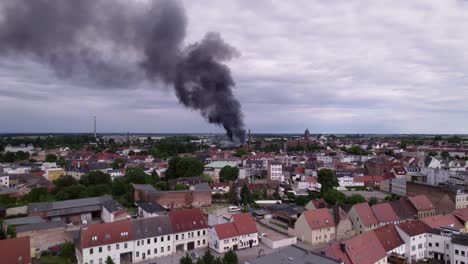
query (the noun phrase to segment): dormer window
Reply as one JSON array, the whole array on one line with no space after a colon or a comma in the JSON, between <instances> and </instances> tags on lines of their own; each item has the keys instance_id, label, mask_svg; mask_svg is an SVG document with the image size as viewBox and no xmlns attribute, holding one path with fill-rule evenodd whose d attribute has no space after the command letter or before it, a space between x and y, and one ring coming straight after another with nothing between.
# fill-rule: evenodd
<instances>
[{"instance_id":1,"label":"dormer window","mask_svg":"<svg viewBox=\"0 0 468 264\"><path fill-rule=\"evenodd\" d=\"M95 241L97 240L97 236L92 236L92 240Z\"/></svg>"}]
</instances>

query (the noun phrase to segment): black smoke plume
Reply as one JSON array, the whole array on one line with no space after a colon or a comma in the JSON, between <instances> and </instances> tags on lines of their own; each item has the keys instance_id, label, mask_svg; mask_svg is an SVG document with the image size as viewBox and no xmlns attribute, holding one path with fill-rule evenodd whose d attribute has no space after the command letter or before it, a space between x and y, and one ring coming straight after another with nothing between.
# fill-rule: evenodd
<instances>
[{"instance_id":1,"label":"black smoke plume","mask_svg":"<svg viewBox=\"0 0 468 264\"><path fill-rule=\"evenodd\" d=\"M180 102L187 107L199 111L209 122L223 126L228 136L236 142L243 142L245 138L243 119L240 103L232 93L234 82L229 69L223 62L238 56L238 52L224 41L218 33L209 33L199 42L182 48L186 33L187 21L184 10L179 2L168 0L155 0L146 2L125 0L3 0L0 3L0 55L32 60L51 67L59 77L91 80L101 86L126 88L135 86L144 80L160 81L174 87L175 92Z\"/></svg>"}]
</instances>

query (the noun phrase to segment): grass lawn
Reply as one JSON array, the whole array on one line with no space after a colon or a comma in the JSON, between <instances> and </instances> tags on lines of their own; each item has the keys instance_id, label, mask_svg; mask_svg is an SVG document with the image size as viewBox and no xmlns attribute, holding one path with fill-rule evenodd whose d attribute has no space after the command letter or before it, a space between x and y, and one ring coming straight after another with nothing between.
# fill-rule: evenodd
<instances>
[{"instance_id":1,"label":"grass lawn","mask_svg":"<svg viewBox=\"0 0 468 264\"><path fill-rule=\"evenodd\" d=\"M39 258L38 258L32 263L39 264L67 264L69 263L67 259L63 257L59 256L44 256Z\"/></svg>"}]
</instances>

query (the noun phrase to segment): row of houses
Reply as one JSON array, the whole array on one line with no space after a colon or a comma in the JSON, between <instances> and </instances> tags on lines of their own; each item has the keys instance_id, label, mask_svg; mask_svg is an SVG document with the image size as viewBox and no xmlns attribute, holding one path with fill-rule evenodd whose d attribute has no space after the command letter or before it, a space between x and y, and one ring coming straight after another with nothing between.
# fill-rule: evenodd
<instances>
[{"instance_id":1,"label":"row of houses","mask_svg":"<svg viewBox=\"0 0 468 264\"><path fill-rule=\"evenodd\" d=\"M88 225L81 228L76 244L76 255L79 263L97 264L102 263L109 256L117 263L133 263L170 255L176 252L183 252L208 246L218 253L223 253L228 251L257 246L259 242L256 225L251 215L247 213L233 215L229 222L212 226L209 226L200 209L187 209L178 211L169 211L167 215L108 223Z\"/></svg>"},{"instance_id":2,"label":"row of houses","mask_svg":"<svg viewBox=\"0 0 468 264\"><path fill-rule=\"evenodd\" d=\"M434 259L441 262L459 264L467 263L468 257L468 236L465 228L468 218L468 209L461 209L453 213L460 216L455 218L436 217L432 216L421 219L417 219L406 221L396 224L390 223L368 231L346 240L340 242L336 242L320 250L321 254L325 255L348 264L359 264L412 263L416 261L427 259Z\"/></svg>"}]
</instances>

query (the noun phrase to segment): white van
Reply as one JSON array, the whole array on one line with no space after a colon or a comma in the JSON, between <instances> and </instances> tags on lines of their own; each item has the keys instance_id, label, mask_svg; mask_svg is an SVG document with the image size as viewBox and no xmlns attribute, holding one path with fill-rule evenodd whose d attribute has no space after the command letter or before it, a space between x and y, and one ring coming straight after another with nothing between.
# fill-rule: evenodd
<instances>
[{"instance_id":1,"label":"white van","mask_svg":"<svg viewBox=\"0 0 468 264\"><path fill-rule=\"evenodd\" d=\"M238 212L242 210L240 207L236 206L229 206L228 208L228 212Z\"/></svg>"}]
</instances>

